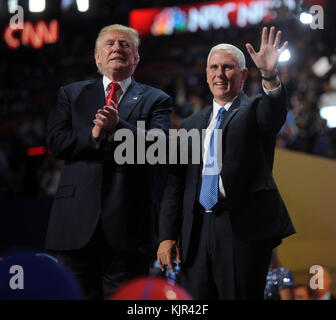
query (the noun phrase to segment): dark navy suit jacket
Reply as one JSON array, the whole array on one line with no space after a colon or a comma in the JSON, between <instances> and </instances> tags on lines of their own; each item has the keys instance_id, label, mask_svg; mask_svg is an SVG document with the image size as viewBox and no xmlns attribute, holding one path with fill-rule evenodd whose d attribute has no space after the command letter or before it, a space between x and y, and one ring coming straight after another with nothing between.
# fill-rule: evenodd
<instances>
[{"instance_id":1,"label":"dark navy suit jacket","mask_svg":"<svg viewBox=\"0 0 336 320\"><path fill-rule=\"evenodd\" d=\"M268 240L279 240L295 232L286 208L272 176L275 142L277 134L285 120L288 106L285 88L279 97L273 98L264 93L251 100L242 91L235 100L227 113L226 111L221 127L222 131L222 162L221 175L226 195L226 203L229 209L232 228L237 238L243 241ZM200 192L202 168L203 164L191 164L191 142L189 138L189 163L184 165L171 165L161 207L159 237L160 241L167 239L180 239L182 258L185 262L190 245L190 237L193 225L193 220ZM188 118L181 124L181 128L202 130L207 128L212 111L212 107L207 107Z\"/></svg>"},{"instance_id":2,"label":"dark navy suit jacket","mask_svg":"<svg viewBox=\"0 0 336 320\"><path fill-rule=\"evenodd\" d=\"M147 250L151 245L153 232L152 228L153 210L158 207L153 198L153 187L157 177L153 171L156 166L130 164L118 165L114 160L113 154L117 144L111 139L112 133L105 134L98 148L94 147L91 134L97 109L102 108L105 104L105 98L102 79L72 83L60 88L57 108L49 123L47 138L47 143L52 153L56 158L64 160L60 182L51 212L46 240L46 248L52 250L70 250L82 248L89 242L100 218L109 244L117 249L128 250ZM131 84L122 99L118 107L120 120L117 129L128 128L136 134L136 128L137 120L145 121L146 129L159 128L167 131L170 126L170 116L172 105L172 99L162 91L137 82L132 79Z\"/></svg>"}]
</instances>

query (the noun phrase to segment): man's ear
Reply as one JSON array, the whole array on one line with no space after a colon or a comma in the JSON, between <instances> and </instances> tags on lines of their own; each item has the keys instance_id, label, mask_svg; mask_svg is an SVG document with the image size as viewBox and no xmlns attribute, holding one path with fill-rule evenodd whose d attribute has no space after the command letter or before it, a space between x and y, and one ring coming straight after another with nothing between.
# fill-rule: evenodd
<instances>
[{"instance_id":1,"label":"man's ear","mask_svg":"<svg viewBox=\"0 0 336 320\"><path fill-rule=\"evenodd\" d=\"M208 80L208 66L207 66L205 71L207 72L205 72L206 80L207 84L210 85L209 81Z\"/></svg>"},{"instance_id":2,"label":"man's ear","mask_svg":"<svg viewBox=\"0 0 336 320\"><path fill-rule=\"evenodd\" d=\"M98 51L95 51L94 57L95 57L96 64L98 65L100 62Z\"/></svg>"},{"instance_id":3,"label":"man's ear","mask_svg":"<svg viewBox=\"0 0 336 320\"><path fill-rule=\"evenodd\" d=\"M248 76L249 70L248 72L248 68L246 68L242 70L242 76L243 74L242 79L241 83L242 82L243 84L246 80Z\"/></svg>"},{"instance_id":4,"label":"man's ear","mask_svg":"<svg viewBox=\"0 0 336 320\"><path fill-rule=\"evenodd\" d=\"M248 72L249 73L247 68L246 68L241 71L242 73L242 77L240 81L240 84L242 90L244 85L244 84L248 76Z\"/></svg>"},{"instance_id":5,"label":"man's ear","mask_svg":"<svg viewBox=\"0 0 336 320\"><path fill-rule=\"evenodd\" d=\"M136 54L135 57L135 65L136 67L139 62L140 60L140 55L138 54Z\"/></svg>"}]
</instances>

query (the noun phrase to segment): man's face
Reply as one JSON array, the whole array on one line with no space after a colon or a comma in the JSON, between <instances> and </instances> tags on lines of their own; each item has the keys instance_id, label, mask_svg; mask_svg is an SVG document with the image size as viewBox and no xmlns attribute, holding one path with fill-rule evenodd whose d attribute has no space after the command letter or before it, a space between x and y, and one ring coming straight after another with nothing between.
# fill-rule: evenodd
<instances>
[{"instance_id":1,"label":"man's face","mask_svg":"<svg viewBox=\"0 0 336 320\"><path fill-rule=\"evenodd\" d=\"M294 289L294 299L297 300L311 300L311 298L308 291L305 287L301 287L301 286Z\"/></svg>"},{"instance_id":2,"label":"man's face","mask_svg":"<svg viewBox=\"0 0 336 320\"><path fill-rule=\"evenodd\" d=\"M136 53L135 47L134 43L128 34L124 32L115 30L116 31L110 31L102 35L99 39L98 46L97 50L95 54L96 63L100 66L102 73L109 78L114 81L119 81L125 79L133 74L134 70L139 59Z\"/></svg>"},{"instance_id":3,"label":"man's face","mask_svg":"<svg viewBox=\"0 0 336 320\"><path fill-rule=\"evenodd\" d=\"M231 53L225 50L220 49L213 51L209 59L206 71L207 77L207 82L216 102L223 105L232 100L235 96L239 94L242 88L242 85L246 78L247 78L248 72L247 68L240 70L236 57Z\"/></svg>"}]
</instances>

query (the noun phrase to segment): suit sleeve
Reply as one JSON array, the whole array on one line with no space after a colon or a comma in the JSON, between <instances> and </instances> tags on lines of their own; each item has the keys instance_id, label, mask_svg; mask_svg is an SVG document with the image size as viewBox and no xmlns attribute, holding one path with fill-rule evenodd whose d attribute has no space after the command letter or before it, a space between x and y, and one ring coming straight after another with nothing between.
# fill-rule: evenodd
<instances>
[{"instance_id":1,"label":"suit sleeve","mask_svg":"<svg viewBox=\"0 0 336 320\"><path fill-rule=\"evenodd\" d=\"M280 95L276 97L273 97L263 92L260 99L258 100L256 110L256 118L258 126L262 132L270 132L276 134L280 130L286 119L287 111L289 107L288 99L286 90L283 84L280 85L282 86Z\"/></svg>"},{"instance_id":2,"label":"suit sleeve","mask_svg":"<svg viewBox=\"0 0 336 320\"><path fill-rule=\"evenodd\" d=\"M159 219L159 242L166 240L178 240L181 227L182 216L183 206L183 201L185 185L186 174L187 164L180 164L179 153L180 147L178 143L176 150L173 151L177 153L177 164L171 164L169 165L167 181L161 204ZM183 128L183 124L181 124L180 128Z\"/></svg>"},{"instance_id":3,"label":"suit sleeve","mask_svg":"<svg viewBox=\"0 0 336 320\"><path fill-rule=\"evenodd\" d=\"M167 181L163 197L161 204L161 208L159 218L159 242L166 240L178 240L181 228L182 214L183 202L185 170L185 165L170 165Z\"/></svg>"},{"instance_id":4,"label":"suit sleeve","mask_svg":"<svg viewBox=\"0 0 336 320\"><path fill-rule=\"evenodd\" d=\"M48 147L56 158L64 160L84 160L97 159L101 157L101 150L97 150L92 142L92 136L91 134L93 126L88 125L77 129L74 128L72 122L72 113L71 102L63 87L61 87L58 94L58 103L55 111L51 117L48 124L47 139L47 145Z\"/></svg>"}]
</instances>

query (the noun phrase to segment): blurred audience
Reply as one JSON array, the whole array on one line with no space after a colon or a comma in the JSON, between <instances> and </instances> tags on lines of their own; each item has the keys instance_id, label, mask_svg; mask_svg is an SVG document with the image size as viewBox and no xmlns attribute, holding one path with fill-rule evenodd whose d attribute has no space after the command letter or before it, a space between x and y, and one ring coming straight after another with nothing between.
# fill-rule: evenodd
<instances>
[{"instance_id":1,"label":"blurred audience","mask_svg":"<svg viewBox=\"0 0 336 320\"><path fill-rule=\"evenodd\" d=\"M264 300L293 300L294 297L293 292L294 281L292 273L288 268L283 267L280 261L277 248L273 248L272 255L268 274L267 275L265 288L264 295Z\"/></svg>"},{"instance_id":2,"label":"blurred audience","mask_svg":"<svg viewBox=\"0 0 336 320\"><path fill-rule=\"evenodd\" d=\"M17 196L46 197L55 195L60 175L61 161L55 159L47 153L28 157L27 148L44 145L45 128L49 114L56 105L58 89L60 85L97 76L91 49L97 31L90 22L86 28L83 23L76 27L65 25L61 28L60 42L53 45L47 45L38 51L25 46L17 50L10 50L4 45L0 48L3 58L0 62L0 199L13 198L14 202ZM277 147L304 152L330 158L336 159L336 128L329 128L325 119L320 117L320 107L336 104L335 32L305 31L293 21L286 21L285 32L291 46L293 57L290 61L280 64L279 71L282 81L286 86L291 107L284 125L278 135ZM178 128L181 120L211 103L204 73L208 48L217 43L225 41L243 48L246 42L256 43L255 32L261 26L252 26L241 29L232 28L206 32L178 34L170 37L150 37L142 39L142 48L149 48L141 54L142 58L135 74L137 80L162 89L174 97L175 105L172 115L171 124L172 128ZM312 290L308 285L300 284L295 285L291 271L281 265L275 249L272 259L265 290L265 299L326 300L335 298L330 289L332 279L328 270L324 267L324 288ZM250 97L261 91L260 75L255 67L247 60L250 75L244 89ZM322 56L327 56L333 65L332 69L326 74L320 77L313 73L312 66ZM147 0L137 1L138 7L152 7L154 2ZM330 15L326 30L335 30L334 15ZM167 0L158 0L155 6L167 6L171 2ZM111 11L106 11L104 15L111 19ZM124 10L128 10L127 6L125 1Z\"/></svg>"},{"instance_id":3,"label":"blurred audience","mask_svg":"<svg viewBox=\"0 0 336 320\"><path fill-rule=\"evenodd\" d=\"M86 30L85 35L73 30L61 35L59 44L46 46L40 50L26 49L23 54L23 48L16 51L2 48L5 58L0 63L0 102L2 106L0 110L0 197L8 197L18 195L32 195L37 196L54 193L59 173L58 164L51 161L48 154L30 157L27 154L27 148L44 145L45 128L48 116L55 106L57 90L60 85L80 79L88 79L97 76L94 62L91 56L91 42L86 40L95 37L95 30ZM286 23L286 32L295 55L301 59L292 59L279 65L279 71L281 78L287 89L291 107L285 123L278 136L277 147L300 151L336 159L336 128L329 128L325 119L321 118L319 110L322 106L334 104L336 95L336 78L335 67L322 77L318 77L312 70L314 63L322 56L328 54L332 63L332 52L325 53L328 46L328 37L319 37L317 33L311 33L304 38L301 33L295 32L297 26L294 21ZM178 34L168 37L148 37L142 39L143 57L136 71L135 78L139 81L160 88L174 97L175 104L171 119L172 128L177 128L181 120L196 112L211 103L211 97L203 74L206 64L207 48L224 40L243 48L246 42L257 42L256 36L259 26L250 26L249 29L225 29L207 32ZM247 60L250 76L244 90L251 96L260 91L260 74L251 62Z\"/></svg>"},{"instance_id":4,"label":"blurred audience","mask_svg":"<svg viewBox=\"0 0 336 320\"><path fill-rule=\"evenodd\" d=\"M332 278L326 266L320 265L322 268L323 272L322 277L323 275L323 281L322 285L313 290L315 298L315 300L336 300L336 298L331 292L331 290Z\"/></svg>"},{"instance_id":5,"label":"blurred audience","mask_svg":"<svg viewBox=\"0 0 336 320\"><path fill-rule=\"evenodd\" d=\"M313 293L311 289L308 285L304 284L296 284L294 287L294 299L297 300L312 300L313 298Z\"/></svg>"}]
</instances>

